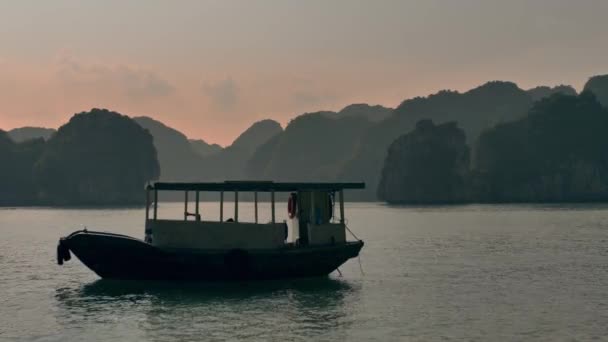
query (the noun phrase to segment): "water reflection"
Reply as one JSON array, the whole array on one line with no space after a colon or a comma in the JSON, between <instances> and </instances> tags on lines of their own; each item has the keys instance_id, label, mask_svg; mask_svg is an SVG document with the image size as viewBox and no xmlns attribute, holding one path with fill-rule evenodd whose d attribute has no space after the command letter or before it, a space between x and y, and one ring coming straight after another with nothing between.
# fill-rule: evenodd
<instances>
[{"instance_id":1,"label":"water reflection","mask_svg":"<svg viewBox=\"0 0 608 342\"><path fill-rule=\"evenodd\" d=\"M57 320L67 328L74 324L97 324L128 320L149 339L158 341L177 338L184 340L205 338L258 339L299 336L303 338L320 337L332 330L333 337L340 336L340 327L345 328L349 325L348 316L357 300L358 288L345 281L329 278L233 283L161 282L147 282L100 280L75 288L62 288L57 290L55 296L62 311Z\"/></svg>"},{"instance_id":2,"label":"water reflection","mask_svg":"<svg viewBox=\"0 0 608 342\"><path fill-rule=\"evenodd\" d=\"M393 209L406 210L414 212L466 212L491 212L528 211L532 210L545 211L583 211L604 210L608 209L608 203L574 203L528 203L522 204L518 203L506 204L462 204L458 203L454 204L378 204L378 206Z\"/></svg>"}]
</instances>

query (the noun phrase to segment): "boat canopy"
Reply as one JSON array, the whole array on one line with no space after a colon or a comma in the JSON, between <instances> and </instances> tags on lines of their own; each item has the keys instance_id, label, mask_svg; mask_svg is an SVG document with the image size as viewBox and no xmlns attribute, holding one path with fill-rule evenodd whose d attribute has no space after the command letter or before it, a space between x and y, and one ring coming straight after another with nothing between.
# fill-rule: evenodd
<instances>
[{"instance_id":1,"label":"boat canopy","mask_svg":"<svg viewBox=\"0 0 608 342\"><path fill-rule=\"evenodd\" d=\"M180 191L218 191L261 192L282 192L305 191L339 191L345 189L365 189L365 183L332 183L326 182L322 183L302 182L295 183L287 182L259 181L224 181L226 182L204 183L179 183L157 182L148 186L147 190Z\"/></svg>"},{"instance_id":2,"label":"boat canopy","mask_svg":"<svg viewBox=\"0 0 608 342\"><path fill-rule=\"evenodd\" d=\"M188 221L189 217L193 217L195 221L201 221L199 205L200 198L199 192L220 192L220 213L219 222L224 222L224 192L234 192L234 213L233 222L239 222L238 212L239 192L254 192L254 203L255 223L258 223L258 192L263 192L270 193L271 215L271 223L275 224L275 192L320 192L333 193L337 192L339 195L340 215L340 222L344 224L344 189L361 189L365 188L365 183L333 183L327 182L323 183L303 182L294 183L286 182L260 181L223 181L225 182L203 183L161 182L157 182L150 184L146 187L146 221L156 221L158 218L158 191L184 191L184 221ZM189 203L189 194L192 191L195 195L194 213L188 211ZM310 196L311 200L311 207L314 207L314 196ZM153 210L151 219L149 213L151 205ZM312 213L312 222L314 222L314 213Z\"/></svg>"}]
</instances>

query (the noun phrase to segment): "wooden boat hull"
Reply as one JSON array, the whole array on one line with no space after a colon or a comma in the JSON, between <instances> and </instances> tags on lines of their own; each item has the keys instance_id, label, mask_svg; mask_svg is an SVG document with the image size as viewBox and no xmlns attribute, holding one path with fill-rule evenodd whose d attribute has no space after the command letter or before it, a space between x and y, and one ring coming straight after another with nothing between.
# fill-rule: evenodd
<instances>
[{"instance_id":1,"label":"wooden boat hull","mask_svg":"<svg viewBox=\"0 0 608 342\"><path fill-rule=\"evenodd\" d=\"M69 260L66 254L67 249L79 258L86 266L102 278L117 279L196 280L266 279L325 276L332 272L349 259L357 256L363 245L363 241L349 242L337 245L317 246L289 246L274 250L232 250L226 251L159 248L138 239L123 235L89 231L76 231L60 241L58 248L58 261Z\"/></svg>"}]
</instances>

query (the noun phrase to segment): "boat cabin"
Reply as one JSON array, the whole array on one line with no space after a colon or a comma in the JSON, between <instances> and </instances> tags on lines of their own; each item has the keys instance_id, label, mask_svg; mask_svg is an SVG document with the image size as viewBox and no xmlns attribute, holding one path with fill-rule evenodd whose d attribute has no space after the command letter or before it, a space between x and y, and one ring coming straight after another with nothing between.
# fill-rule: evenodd
<instances>
[{"instance_id":1,"label":"boat cabin","mask_svg":"<svg viewBox=\"0 0 608 342\"><path fill-rule=\"evenodd\" d=\"M270 181L227 181L215 183L169 183L157 182L146 187L146 212L145 241L155 246L166 248L180 248L214 250L229 250L233 249L254 250L278 249L279 248L346 244L344 205L344 189L364 189L364 183L277 183ZM158 217L158 205L159 191L180 191L184 193L184 212L183 219L163 219ZM219 217L202 217L200 210L200 200L202 192L219 192ZM239 218L239 196L243 193L253 193L254 213L254 222L242 222ZM276 199L277 193L289 193L288 206L289 225L286 221L276 222ZM270 222L258 222L258 202L261 195L270 199L271 217ZM224 213L224 198L226 193L234 193L234 213ZM287 242L289 226L292 230L292 240ZM189 208L191 196L194 196L194 208ZM336 202L338 203L339 218L335 218Z\"/></svg>"}]
</instances>

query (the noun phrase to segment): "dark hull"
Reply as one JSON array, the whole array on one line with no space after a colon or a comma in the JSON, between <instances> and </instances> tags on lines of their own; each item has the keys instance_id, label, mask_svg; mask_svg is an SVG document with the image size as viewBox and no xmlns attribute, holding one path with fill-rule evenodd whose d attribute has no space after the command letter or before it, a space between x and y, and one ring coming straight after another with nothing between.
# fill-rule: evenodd
<instances>
[{"instance_id":1,"label":"dark hull","mask_svg":"<svg viewBox=\"0 0 608 342\"><path fill-rule=\"evenodd\" d=\"M337 245L313 247L309 246L303 247L289 246L275 250L251 250L212 251L180 249L162 249L131 237L115 234L88 231L78 231L61 240L60 247L67 248L87 266L102 278L119 279L196 280L266 279L325 276L332 272L349 259L357 256L363 245L362 241L353 242Z\"/></svg>"}]
</instances>

